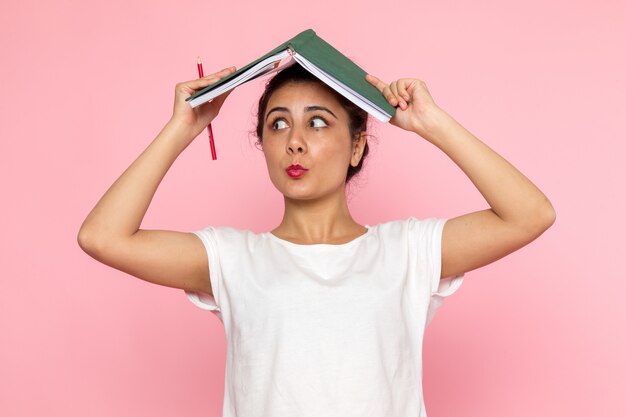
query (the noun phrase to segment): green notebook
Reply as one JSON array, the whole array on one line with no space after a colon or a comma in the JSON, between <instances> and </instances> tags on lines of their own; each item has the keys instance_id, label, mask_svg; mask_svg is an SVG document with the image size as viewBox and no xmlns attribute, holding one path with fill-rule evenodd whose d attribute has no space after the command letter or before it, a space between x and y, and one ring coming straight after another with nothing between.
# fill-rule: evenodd
<instances>
[{"instance_id":1,"label":"green notebook","mask_svg":"<svg viewBox=\"0 0 626 417\"><path fill-rule=\"evenodd\" d=\"M260 76L272 73L296 62L339 93L381 121L386 122L395 114L395 107L389 104L383 94L365 79L366 72L352 61L317 35L312 29L308 29L282 44L263 56L215 83L196 92L186 99L194 108L244 83Z\"/></svg>"}]
</instances>

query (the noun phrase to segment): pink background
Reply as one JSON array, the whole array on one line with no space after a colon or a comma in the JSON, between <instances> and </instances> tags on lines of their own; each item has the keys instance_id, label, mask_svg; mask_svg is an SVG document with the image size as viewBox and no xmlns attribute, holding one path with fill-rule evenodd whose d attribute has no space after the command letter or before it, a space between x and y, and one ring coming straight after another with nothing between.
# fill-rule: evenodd
<instances>
[{"instance_id":1,"label":"pink background","mask_svg":"<svg viewBox=\"0 0 626 417\"><path fill-rule=\"evenodd\" d=\"M556 224L534 243L489 266L468 273L460 291L447 300L427 332L424 349L425 400L429 416L624 416L626 308L622 302L626 279L620 260L624 258L624 184L626 7L621 1L529 1L407 2L318 1L305 3L160 1L27 1L2 2L0 13L2 99L0 131L1 246L0 315L0 416L219 416L222 404L225 350L223 327L215 316L192 305L181 290L152 285L97 262L81 251L75 239L80 225L97 200L158 133L171 115L175 82L197 78L195 56L203 56L206 73L231 65L242 66L309 26L371 72L386 80L409 76L424 79L437 103L534 181L552 201L558 214ZM214 125L218 159L212 162L205 132L180 156L157 191L142 228L192 231L210 224L247 228L259 232L273 229L282 217L282 199L268 179L263 157L248 134L262 81L243 85L230 96ZM479 192L447 156L421 138L377 122L371 157L358 184L352 187L350 205L357 221L368 224L409 217L451 217L488 207Z\"/></svg>"}]
</instances>

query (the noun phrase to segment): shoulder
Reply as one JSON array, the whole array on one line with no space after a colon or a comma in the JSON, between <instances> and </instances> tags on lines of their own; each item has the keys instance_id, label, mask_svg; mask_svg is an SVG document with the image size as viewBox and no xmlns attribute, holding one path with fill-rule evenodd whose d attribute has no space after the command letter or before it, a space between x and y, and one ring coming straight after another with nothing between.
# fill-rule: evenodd
<instances>
[{"instance_id":1,"label":"shoulder","mask_svg":"<svg viewBox=\"0 0 626 417\"><path fill-rule=\"evenodd\" d=\"M220 246L240 246L255 242L263 238L263 233L259 234L255 233L248 229L237 228L229 226L215 226L211 225L194 232L202 237L213 241Z\"/></svg>"},{"instance_id":2,"label":"shoulder","mask_svg":"<svg viewBox=\"0 0 626 417\"><path fill-rule=\"evenodd\" d=\"M375 227L382 233L393 236L407 235L422 236L442 231L444 223L448 220L444 218L432 217L423 218L419 219L413 216L409 216L409 217L402 219L388 221L377 224Z\"/></svg>"}]
</instances>

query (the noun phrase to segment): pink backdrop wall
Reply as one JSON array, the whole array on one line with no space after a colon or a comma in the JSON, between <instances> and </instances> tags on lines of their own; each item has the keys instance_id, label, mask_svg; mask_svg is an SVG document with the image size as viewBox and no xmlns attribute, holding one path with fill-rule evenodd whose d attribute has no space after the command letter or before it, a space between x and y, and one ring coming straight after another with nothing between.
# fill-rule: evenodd
<instances>
[{"instance_id":1,"label":"pink backdrop wall","mask_svg":"<svg viewBox=\"0 0 626 417\"><path fill-rule=\"evenodd\" d=\"M493 264L467 274L462 288L445 303L426 333L424 352L425 400L429 416L624 416L626 307L621 302L626 282L622 265L625 203L624 126L626 7L621 1L405 2L320 1L283 5L269 1L243 4L190 1L27 2L3 2L0 11L1 50L0 215L0 416L219 416L222 402L225 352L224 330L216 317L193 306L180 290L153 285L98 263L81 251L75 239L80 225L97 200L158 133L171 114L175 82L196 78L195 56L202 55L207 73L231 65L241 66L309 26L368 70L386 80L409 76L425 80L437 103L534 181L549 196L557 211L557 223L534 243ZM243 85L230 96L214 126L219 160L213 162L205 133L184 151L163 181L141 227L192 231L213 223L267 232L281 220L282 198L269 182L262 156L249 139L254 107L262 82ZM477 189L445 155L424 140L388 125L377 124L371 158L358 185L352 189L350 203L356 220L367 225L410 215L451 217L488 207ZM246 167L233 175L234 164Z\"/></svg>"}]
</instances>

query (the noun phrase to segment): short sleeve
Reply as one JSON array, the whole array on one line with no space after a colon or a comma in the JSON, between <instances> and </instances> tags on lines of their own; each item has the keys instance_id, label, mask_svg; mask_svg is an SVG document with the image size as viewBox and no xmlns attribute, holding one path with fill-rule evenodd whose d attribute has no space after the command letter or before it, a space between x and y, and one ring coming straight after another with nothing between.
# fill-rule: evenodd
<instances>
[{"instance_id":1,"label":"short sleeve","mask_svg":"<svg viewBox=\"0 0 626 417\"><path fill-rule=\"evenodd\" d=\"M185 293L191 303L200 308L205 310L209 310L221 318L221 306L220 302L221 280L222 282L216 232L213 227L208 227L202 230L193 231L194 234L199 237L203 244L207 253L209 267L211 287L213 295L199 292L185 290Z\"/></svg>"},{"instance_id":2,"label":"short sleeve","mask_svg":"<svg viewBox=\"0 0 626 417\"><path fill-rule=\"evenodd\" d=\"M450 296L458 290L462 283L464 278L464 274L452 277L447 277L441 280L442 258L442 241L443 229L447 219L443 218L429 218L421 220L410 218L416 223L413 225L418 241L418 248L420 247L427 252L426 261L429 264L428 271L430 282L430 298L426 322L426 324L430 323L434 316L446 297Z\"/></svg>"}]
</instances>

